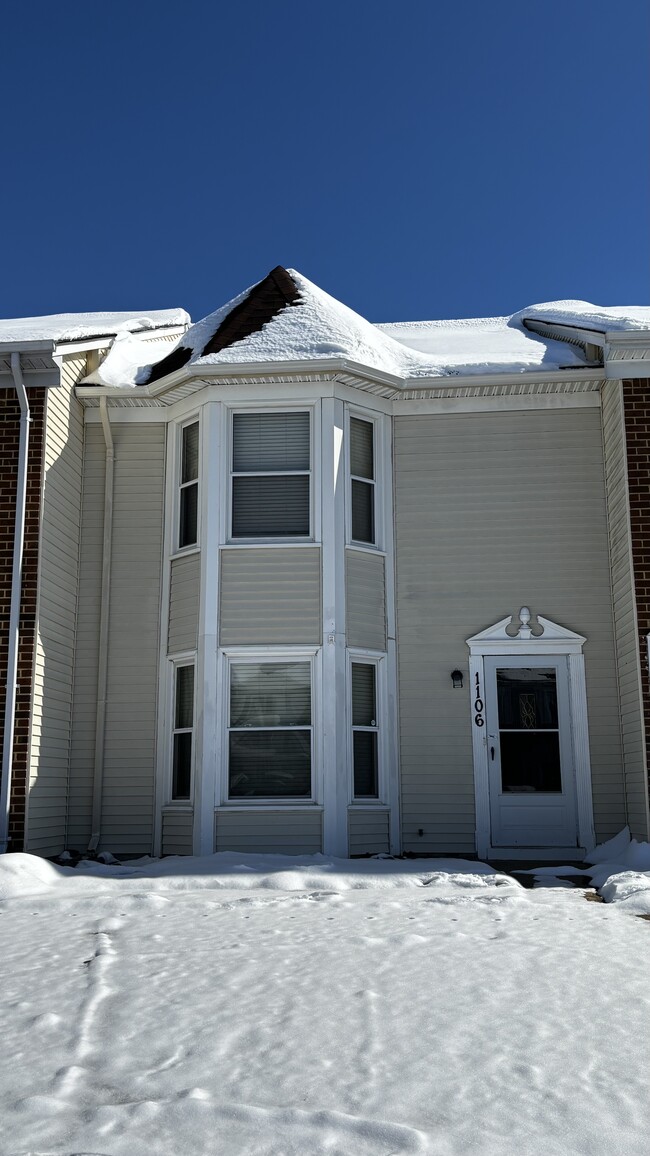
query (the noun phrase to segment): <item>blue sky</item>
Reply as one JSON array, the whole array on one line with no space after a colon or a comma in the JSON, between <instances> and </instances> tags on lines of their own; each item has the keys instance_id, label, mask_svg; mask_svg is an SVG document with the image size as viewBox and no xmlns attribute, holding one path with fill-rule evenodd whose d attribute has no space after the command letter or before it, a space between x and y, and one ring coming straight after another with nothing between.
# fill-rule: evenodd
<instances>
[{"instance_id":1,"label":"blue sky","mask_svg":"<svg viewBox=\"0 0 650 1156\"><path fill-rule=\"evenodd\" d=\"M287 0L234 6L219 0L98 5L68 0L59 5L27 0L3 15L2 97L4 170L0 196L2 228L0 315L184 306L198 319L280 264L294 267L373 321L496 315L549 299L578 297L604 305L650 301L650 214L648 72L650 9L644 0L547 0L542 6L507 0Z\"/></svg>"}]
</instances>

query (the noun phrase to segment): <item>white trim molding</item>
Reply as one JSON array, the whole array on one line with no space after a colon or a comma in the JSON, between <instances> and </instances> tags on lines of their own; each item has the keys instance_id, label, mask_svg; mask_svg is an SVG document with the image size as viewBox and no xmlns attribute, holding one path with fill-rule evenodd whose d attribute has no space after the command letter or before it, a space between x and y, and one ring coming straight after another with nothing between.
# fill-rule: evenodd
<instances>
[{"instance_id":1,"label":"white trim molding","mask_svg":"<svg viewBox=\"0 0 650 1156\"><path fill-rule=\"evenodd\" d=\"M531 625L531 611L523 605L517 620L507 617L466 640L470 651L470 689L476 814L476 842L478 858L564 858L570 851L576 857L592 849L595 844L584 655L583 648L586 638L540 615L536 619L537 625ZM547 850L537 849L492 847L491 835L488 750L485 707L485 657L494 656L554 656L567 662L568 672L572 754L575 784L578 846L571 849L554 847Z\"/></svg>"}]
</instances>

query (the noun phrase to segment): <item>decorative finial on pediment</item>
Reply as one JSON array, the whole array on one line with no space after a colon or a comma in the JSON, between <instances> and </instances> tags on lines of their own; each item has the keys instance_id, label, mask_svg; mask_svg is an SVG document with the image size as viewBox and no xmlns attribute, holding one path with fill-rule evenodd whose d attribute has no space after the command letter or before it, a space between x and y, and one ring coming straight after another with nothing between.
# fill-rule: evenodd
<instances>
[{"instance_id":1,"label":"decorative finial on pediment","mask_svg":"<svg viewBox=\"0 0 650 1156\"><path fill-rule=\"evenodd\" d=\"M531 617L531 613L528 607L525 606L521 608L519 614L520 622L521 624L518 631L518 636L522 639L530 639L531 635L530 621Z\"/></svg>"}]
</instances>

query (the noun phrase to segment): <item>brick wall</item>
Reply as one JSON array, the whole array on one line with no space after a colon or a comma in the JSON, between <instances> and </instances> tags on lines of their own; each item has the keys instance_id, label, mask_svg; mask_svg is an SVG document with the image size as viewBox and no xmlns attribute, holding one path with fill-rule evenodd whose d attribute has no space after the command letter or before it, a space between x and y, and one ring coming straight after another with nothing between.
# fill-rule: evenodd
<instances>
[{"instance_id":1,"label":"brick wall","mask_svg":"<svg viewBox=\"0 0 650 1156\"><path fill-rule=\"evenodd\" d=\"M18 686L14 737L12 783L8 849L13 852L23 850L24 836L28 749L35 639L39 530L43 461L44 391L28 388L27 393L32 419L30 427L26 516L17 682ZM15 391L11 389L0 389L0 752L4 736L4 717L6 693L9 624L12 574L20 411Z\"/></svg>"},{"instance_id":2,"label":"brick wall","mask_svg":"<svg viewBox=\"0 0 650 1156\"><path fill-rule=\"evenodd\" d=\"M648 761L650 766L650 682L648 670L646 636L650 631L650 378L623 381L625 423L633 562L643 689L644 712Z\"/></svg>"}]
</instances>

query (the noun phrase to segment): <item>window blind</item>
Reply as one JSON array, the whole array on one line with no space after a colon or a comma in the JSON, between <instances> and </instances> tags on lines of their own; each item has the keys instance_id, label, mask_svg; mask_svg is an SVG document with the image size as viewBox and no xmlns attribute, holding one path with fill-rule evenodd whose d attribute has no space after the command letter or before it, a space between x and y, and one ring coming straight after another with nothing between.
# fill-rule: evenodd
<instances>
[{"instance_id":1,"label":"window blind","mask_svg":"<svg viewBox=\"0 0 650 1156\"><path fill-rule=\"evenodd\" d=\"M292 475L233 476L232 537L308 537L310 529L310 475Z\"/></svg>"},{"instance_id":2,"label":"window blind","mask_svg":"<svg viewBox=\"0 0 650 1156\"><path fill-rule=\"evenodd\" d=\"M234 414L233 419L233 469L234 473L259 472L279 472L310 469L310 416L308 412L280 412L276 413Z\"/></svg>"},{"instance_id":3,"label":"window blind","mask_svg":"<svg viewBox=\"0 0 650 1156\"><path fill-rule=\"evenodd\" d=\"M311 725L311 682L310 663L287 663L233 664L231 668L231 692L230 725L234 727L290 727Z\"/></svg>"},{"instance_id":4,"label":"window blind","mask_svg":"<svg viewBox=\"0 0 650 1156\"><path fill-rule=\"evenodd\" d=\"M352 417L350 421L350 457L351 475L370 480L374 479L374 471L373 438L374 430L373 423Z\"/></svg>"}]
</instances>

